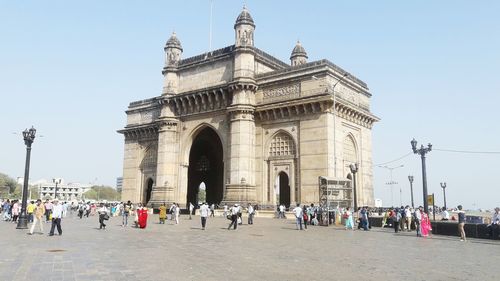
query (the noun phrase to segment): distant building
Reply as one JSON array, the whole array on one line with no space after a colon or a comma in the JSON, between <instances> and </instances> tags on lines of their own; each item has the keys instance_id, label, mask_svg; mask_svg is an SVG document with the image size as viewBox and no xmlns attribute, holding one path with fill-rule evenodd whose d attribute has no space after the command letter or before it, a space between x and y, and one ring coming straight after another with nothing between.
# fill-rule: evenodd
<instances>
[{"instance_id":1,"label":"distant building","mask_svg":"<svg viewBox=\"0 0 500 281\"><path fill-rule=\"evenodd\" d=\"M91 186L90 184L71 183L67 183L63 180L61 180L61 184L57 184L57 198L61 200L70 201L75 200L79 200L83 199L83 194L89 190L90 190ZM54 199L56 190L56 184L51 181L39 181L37 184L38 188L38 192L41 199Z\"/></svg>"},{"instance_id":2,"label":"distant building","mask_svg":"<svg viewBox=\"0 0 500 281\"><path fill-rule=\"evenodd\" d=\"M122 191L123 181L123 177L117 177L116 182L116 189L119 193L120 192Z\"/></svg>"},{"instance_id":3,"label":"distant building","mask_svg":"<svg viewBox=\"0 0 500 281\"><path fill-rule=\"evenodd\" d=\"M375 202L375 207L379 208L382 207L382 203L383 204L381 199L377 199L376 197Z\"/></svg>"}]
</instances>

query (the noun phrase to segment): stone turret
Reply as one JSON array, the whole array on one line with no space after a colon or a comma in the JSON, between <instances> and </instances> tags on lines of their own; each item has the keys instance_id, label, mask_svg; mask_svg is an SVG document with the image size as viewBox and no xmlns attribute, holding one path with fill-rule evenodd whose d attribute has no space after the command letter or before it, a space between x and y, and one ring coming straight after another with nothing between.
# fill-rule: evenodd
<instances>
[{"instance_id":1,"label":"stone turret","mask_svg":"<svg viewBox=\"0 0 500 281\"><path fill-rule=\"evenodd\" d=\"M165 65L162 72L164 76L164 84L162 94L169 94L171 95L177 93L178 86L179 80L178 82L177 66L180 61L183 49L181 44L174 31L171 36L166 43L164 48L165 54Z\"/></svg>"},{"instance_id":2,"label":"stone turret","mask_svg":"<svg viewBox=\"0 0 500 281\"><path fill-rule=\"evenodd\" d=\"M164 48L165 54L165 65L168 66L175 65L180 61L183 50L180 42L178 38L177 37L175 32L173 32L171 36L168 40Z\"/></svg>"},{"instance_id":3,"label":"stone turret","mask_svg":"<svg viewBox=\"0 0 500 281\"><path fill-rule=\"evenodd\" d=\"M254 35L255 25L253 19L250 14L246 7L244 6L242 11L237 18L234 26L235 32L235 47L244 46L254 46Z\"/></svg>"},{"instance_id":4,"label":"stone turret","mask_svg":"<svg viewBox=\"0 0 500 281\"><path fill-rule=\"evenodd\" d=\"M299 65L307 63L308 56L305 50L301 44L300 41L297 41L297 43L292 52L290 58L292 67L293 66Z\"/></svg>"}]
</instances>

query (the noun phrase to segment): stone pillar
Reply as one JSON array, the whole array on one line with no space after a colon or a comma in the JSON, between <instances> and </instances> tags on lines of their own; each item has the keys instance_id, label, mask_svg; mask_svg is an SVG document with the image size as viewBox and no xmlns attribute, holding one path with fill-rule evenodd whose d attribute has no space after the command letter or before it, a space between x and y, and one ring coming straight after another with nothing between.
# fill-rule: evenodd
<instances>
[{"instance_id":1,"label":"stone pillar","mask_svg":"<svg viewBox=\"0 0 500 281\"><path fill-rule=\"evenodd\" d=\"M247 204L248 202L255 203L256 199L255 172L255 133L254 110L253 106L235 106L229 110L231 125L230 133L229 160L229 182L226 186L223 201L228 204L237 203Z\"/></svg>"},{"instance_id":2,"label":"stone pillar","mask_svg":"<svg viewBox=\"0 0 500 281\"><path fill-rule=\"evenodd\" d=\"M141 183L138 177L138 174L140 177L139 167L141 152L141 148L139 147L137 139L132 138L126 132L125 135L124 157L123 168L123 174L122 193L121 197L124 202L129 200L135 203L140 201L140 196L139 192Z\"/></svg>"},{"instance_id":3,"label":"stone pillar","mask_svg":"<svg viewBox=\"0 0 500 281\"><path fill-rule=\"evenodd\" d=\"M159 125L158 136L158 148L156 180L155 186L153 188L151 198L149 205L159 206L162 203L171 203L175 201L175 192L178 187L179 148L178 137L178 119L173 117L172 111L170 106L167 102L162 109L162 117L160 117L158 121Z\"/></svg>"}]
</instances>

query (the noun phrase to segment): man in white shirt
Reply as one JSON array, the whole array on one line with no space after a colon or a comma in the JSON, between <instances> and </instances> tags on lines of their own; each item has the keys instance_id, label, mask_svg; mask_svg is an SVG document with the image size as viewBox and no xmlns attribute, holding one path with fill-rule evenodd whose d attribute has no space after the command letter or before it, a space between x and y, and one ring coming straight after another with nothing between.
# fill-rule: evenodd
<instances>
[{"instance_id":1,"label":"man in white shirt","mask_svg":"<svg viewBox=\"0 0 500 281\"><path fill-rule=\"evenodd\" d=\"M253 219L255 212L255 210L253 206L252 206L249 202L247 210L248 212L248 224L251 225L253 224Z\"/></svg>"},{"instance_id":2,"label":"man in white shirt","mask_svg":"<svg viewBox=\"0 0 500 281\"><path fill-rule=\"evenodd\" d=\"M297 230L303 230L302 225L303 210L302 209L300 206L300 204L296 204L298 205L293 209L293 212L296 218L296 226Z\"/></svg>"},{"instance_id":3,"label":"man in white shirt","mask_svg":"<svg viewBox=\"0 0 500 281\"><path fill-rule=\"evenodd\" d=\"M285 207L284 205L280 205L279 208L279 213L278 218L284 218L284 213Z\"/></svg>"},{"instance_id":4,"label":"man in white shirt","mask_svg":"<svg viewBox=\"0 0 500 281\"><path fill-rule=\"evenodd\" d=\"M205 201L200 207L200 214L201 218L202 230L205 230L207 218L209 216L210 210Z\"/></svg>"},{"instance_id":5,"label":"man in white shirt","mask_svg":"<svg viewBox=\"0 0 500 281\"><path fill-rule=\"evenodd\" d=\"M406 206L405 209L405 221L407 229L408 232L412 231L411 230L412 212L409 206Z\"/></svg>"},{"instance_id":6,"label":"man in white shirt","mask_svg":"<svg viewBox=\"0 0 500 281\"><path fill-rule=\"evenodd\" d=\"M449 214L449 213L444 207L442 210L441 217L442 215L442 220L444 221L448 221L450 217Z\"/></svg>"},{"instance_id":7,"label":"man in white shirt","mask_svg":"<svg viewBox=\"0 0 500 281\"><path fill-rule=\"evenodd\" d=\"M231 218L231 223L228 227L228 230L230 230L231 226L234 226L234 230L238 229L237 228L237 223L239 208L238 204L234 204L234 206L230 208Z\"/></svg>"},{"instance_id":8,"label":"man in white shirt","mask_svg":"<svg viewBox=\"0 0 500 281\"><path fill-rule=\"evenodd\" d=\"M54 203L52 209L52 222L51 229L49 235L49 236L53 236L55 228L57 227L57 228L59 235L62 235L61 221L63 209L62 206L56 198L54 201Z\"/></svg>"}]
</instances>

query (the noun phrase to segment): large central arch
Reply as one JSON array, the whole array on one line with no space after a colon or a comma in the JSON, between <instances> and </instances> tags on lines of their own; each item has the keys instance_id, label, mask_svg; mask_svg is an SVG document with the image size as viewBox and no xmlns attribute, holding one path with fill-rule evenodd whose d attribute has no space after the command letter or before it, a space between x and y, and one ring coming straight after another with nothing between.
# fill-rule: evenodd
<instances>
[{"instance_id":1,"label":"large central arch","mask_svg":"<svg viewBox=\"0 0 500 281\"><path fill-rule=\"evenodd\" d=\"M211 127L204 127L194 138L189 155L187 201L194 204L198 203L198 197L199 187L202 182L204 182L206 187L206 201L210 204L214 203L217 204L221 202L223 198L223 174L224 170L223 161L223 147L220 139L216 132Z\"/></svg>"}]
</instances>

